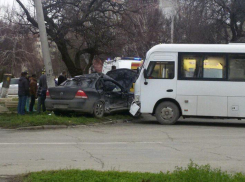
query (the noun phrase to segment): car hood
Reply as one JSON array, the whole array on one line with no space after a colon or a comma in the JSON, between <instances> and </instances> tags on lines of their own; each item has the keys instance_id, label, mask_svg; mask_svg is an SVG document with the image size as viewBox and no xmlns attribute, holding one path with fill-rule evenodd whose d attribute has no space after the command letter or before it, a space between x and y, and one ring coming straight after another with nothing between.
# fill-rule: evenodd
<instances>
[{"instance_id":1,"label":"car hood","mask_svg":"<svg viewBox=\"0 0 245 182\"><path fill-rule=\"evenodd\" d=\"M110 77L116 81L128 91L130 91L130 87L131 88L133 83L135 83L135 80L136 82L138 76L137 72L134 71L130 69L115 69L117 70L112 70L108 72L107 73L106 75Z\"/></svg>"}]
</instances>

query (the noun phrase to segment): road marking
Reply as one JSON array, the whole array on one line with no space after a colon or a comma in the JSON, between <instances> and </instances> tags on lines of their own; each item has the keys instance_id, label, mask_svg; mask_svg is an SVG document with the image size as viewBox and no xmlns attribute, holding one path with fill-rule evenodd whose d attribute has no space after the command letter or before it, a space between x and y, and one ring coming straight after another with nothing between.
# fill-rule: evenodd
<instances>
[{"instance_id":1,"label":"road marking","mask_svg":"<svg viewBox=\"0 0 245 182\"><path fill-rule=\"evenodd\" d=\"M135 144L163 144L163 142L103 142L99 143L87 142L72 142L68 143L0 143L0 145L118 145Z\"/></svg>"}]
</instances>

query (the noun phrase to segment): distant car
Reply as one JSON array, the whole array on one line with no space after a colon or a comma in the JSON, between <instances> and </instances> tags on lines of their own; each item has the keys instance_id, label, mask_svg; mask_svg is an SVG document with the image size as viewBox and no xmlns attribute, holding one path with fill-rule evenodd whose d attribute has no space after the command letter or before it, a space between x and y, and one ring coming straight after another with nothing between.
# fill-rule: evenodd
<instances>
[{"instance_id":1,"label":"distant car","mask_svg":"<svg viewBox=\"0 0 245 182\"><path fill-rule=\"evenodd\" d=\"M8 95L18 95L18 86L19 78L12 78L10 84L9 90L8 91ZM3 81L2 83L1 81L0 86L0 93L1 93Z\"/></svg>"},{"instance_id":2,"label":"distant car","mask_svg":"<svg viewBox=\"0 0 245 182\"><path fill-rule=\"evenodd\" d=\"M102 117L106 113L110 113L115 111L119 111L128 110L130 106L134 96L130 91L132 84L136 81L137 75L135 71L128 69L119 69L108 72L107 75L97 73L79 76L77 76L74 78L66 81L57 87L50 88L47 92L46 106L47 110L52 111L56 114L59 114L63 112L75 111L77 112L94 114L95 117Z\"/></svg>"}]
</instances>

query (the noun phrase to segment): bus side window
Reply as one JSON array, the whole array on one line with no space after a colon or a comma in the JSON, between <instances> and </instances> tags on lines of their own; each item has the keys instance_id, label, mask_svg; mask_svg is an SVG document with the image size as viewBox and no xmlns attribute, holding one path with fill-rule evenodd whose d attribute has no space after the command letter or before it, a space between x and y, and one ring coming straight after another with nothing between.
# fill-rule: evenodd
<instances>
[{"instance_id":1,"label":"bus side window","mask_svg":"<svg viewBox=\"0 0 245 182\"><path fill-rule=\"evenodd\" d=\"M230 81L245 81L245 54L237 54L233 55L230 55L229 57L229 61L228 76L229 74L228 79Z\"/></svg>"},{"instance_id":2,"label":"bus side window","mask_svg":"<svg viewBox=\"0 0 245 182\"><path fill-rule=\"evenodd\" d=\"M205 57L203 67L203 78L226 78L226 59L225 55L221 56L211 56L209 55Z\"/></svg>"},{"instance_id":3,"label":"bus side window","mask_svg":"<svg viewBox=\"0 0 245 182\"><path fill-rule=\"evenodd\" d=\"M201 78L202 76L203 59L202 56L198 55L190 55L186 54L188 55L183 55L181 59L182 66L181 69L181 77L184 78Z\"/></svg>"},{"instance_id":4,"label":"bus side window","mask_svg":"<svg viewBox=\"0 0 245 182\"><path fill-rule=\"evenodd\" d=\"M174 62L154 62L152 61L149 66L148 69L147 73L148 77L148 79L173 79L174 77Z\"/></svg>"}]
</instances>

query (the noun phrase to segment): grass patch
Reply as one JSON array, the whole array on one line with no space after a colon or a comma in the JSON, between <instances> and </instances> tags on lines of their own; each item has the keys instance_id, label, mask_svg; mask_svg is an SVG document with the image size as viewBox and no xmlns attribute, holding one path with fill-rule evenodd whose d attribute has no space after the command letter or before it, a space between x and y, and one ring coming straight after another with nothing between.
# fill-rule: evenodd
<instances>
[{"instance_id":1,"label":"grass patch","mask_svg":"<svg viewBox=\"0 0 245 182\"><path fill-rule=\"evenodd\" d=\"M0 117L0 127L5 128L13 129L14 128L25 127L32 126L53 125L68 125L66 126L77 125L86 124L103 122L111 120L126 119L132 119L132 118L129 114L121 115L111 115L100 119L92 117L93 116L83 116L85 115L77 116L56 116L52 112L50 116L48 112L47 113L37 114L27 114L23 116L21 116L17 114L1 114Z\"/></svg>"},{"instance_id":2,"label":"grass patch","mask_svg":"<svg viewBox=\"0 0 245 182\"><path fill-rule=\"evenodd\" d=\"M150 173L128 172L122 172L110 171L104 172L89 170L83 170L85 171L77 170L70 170L48 171L38 172L32 173L19 177L18 181L29 182L46 182L50 181L55 182L112 182L237 182L241 182L245 181L245 175L240 173L234 174L228 174L227 172L223 172L219 169L213 169L208 165L203 166L199 166L191 162L187 168L176 168L171 174L170 172L164 173Z\"/></svg>"}]
</instances>

